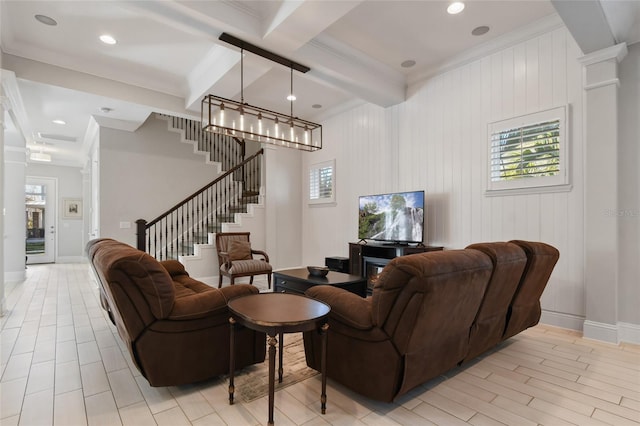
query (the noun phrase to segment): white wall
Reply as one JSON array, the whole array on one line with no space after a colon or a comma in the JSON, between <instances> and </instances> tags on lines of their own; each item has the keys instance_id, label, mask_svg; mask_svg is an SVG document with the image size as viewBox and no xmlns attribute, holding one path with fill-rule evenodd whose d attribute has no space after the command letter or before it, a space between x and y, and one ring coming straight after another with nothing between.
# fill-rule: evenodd
<instances>
[{"instance_id":1,"label":"white wall","mask_svg":"<svg viewBox=\"0 0 640 426\"><path fill-rule=\"evenodd\" d=\"M308 166L325 161L335 159L336 193L336 202L332 205L308 205L308 187L302 188L303 242L303 265L323 265L327 256L348 256L348 241L357 241L358 203L358 195L364 195L392 191L397 188L398 162L398 153L397 136L390 134L398 115L377 106L368 104L334 117L323 123L323 149L312 153L303 153L302 182L308 183ZM403 189L419 189L417 186Z\"/></svg>"},{"instance_id":2,"label":"white wall","mask_svg":"<svg viewBox=\"0 0 640 426\"><path fill-rule=\"evenodd\" d=\"M280 148L265 145L265 193L266 201L265 224L265 248L274 269L302 266L302 215L301 202L302 186L300 177L302 157L305 153L294 149ZM252 230L252 241L254 240Z\"/></svg>"},{"instance_id":3,"label":"white wall","mask_svg":"<svg viewBox=\"0 0 640 426\"><path fill-rule=\"evenodd\" d=\"M130 132L101 127L99 139L99 186L100 208L99 217L100 225L99 236L113 238L135 246L136 242L135 220L139 219L152 220L217 177L217 168L206 164L204 156L194 155L192 145L180 142L180 135L167 131L167 121L151 117L137 131ZM130 224L131 228L120 228L121 221Z\"/></svg>"},{"instance_id":4,"label":"white wall","mask_svg":"<svg viewBox=\"0 0 640 426\"><path fill-rule=\"evenodd\" d=\"M640 42L629 47L629 52L620 65L619 114L619 170L618 181L621 187L618 194L619 206L619 243L620 247L619 272L619 317L620 321L632 324L640 324L640 310L638 310L638 301L640 301L640 264L638 260L640 256L640 173L638 169L640 160Z\"/></svg>"},{"instance_id":5,"label":"white wall","mask_svg":"<svg viewBox=\"0 0 640 426\"><path fill-rule=\"evenodd\" d=\"M8 282L18 282L25 279L25 255L26 251L25 244L26 229L25 206L25 185L26 154L24 146L24 139L18 133L6 132L4 136L5 140L4 153L4 183L3 187L4 219L3 245L4 255L4 279Z\"/></svg>"},{"instance_id":6,"label":"white wall","mask_svg":"<svg viewBox=\"0 0 640 426\"><path fill-rule=\"evenodd\" d=\"M400 190L426 190L426 243L459 249L476 242L524 239L548 242L560 249L561 257L542 299L546 320L568 327L580 328L585 314L583 267L583 208L582 67L576 60L582 54L568 32L563 28L539 36L440 74L409 88L408 101L385 110L371 105L359 107L324 123L324 150L304 158L304 165L336 157L338 200L336 206L317 209L303 204L303 259L306 264L323 262L326 255L348 255L347 242L357 240L357 200L359 195ZM569 105L572 191L558 193L488 197L484 195L486 176L486 129L489 122L565 104Z\"/></svg>"},{"instance_id":7,"label":"white wall","mask_svg":"<svg viewBox=\"0 0 640 426\"><path fill-rule=\"evenodd\" d=\"M4 224L5 220L4 197L0 197L0 235L3 239L3 243L0 246L0 317L4 316L5 304L5 275L4 258ZM0 103L0 188L4 188L4 175L5 171L4 162L4 136L7 118L9 116L5 113L5 109L3 103ZM1 83L0 86L0 97L4 97L4 89ZM2 72L0 66L0 73Z\"/></svg>"},{"instance_id":8,"label":"white wall","mask_svg":"<svg viewBox=\"0 0 640 426\"><path fill-rule=\"evenodd\" d=\"M83 214L82 219L64 219L62 216L63 199L68 198L79 199L83 199L83 179L80 168L76 167L57 166L45 164L29 163L26 170L27 176L50 177L57 179L57 205L59 206L57 214L56 223L57 244L55 261L61 263L82 261L84 254L84 222L87 217ZM24 184L22 190L22 201L24 205Z\"/></svg>"}]
</instances>

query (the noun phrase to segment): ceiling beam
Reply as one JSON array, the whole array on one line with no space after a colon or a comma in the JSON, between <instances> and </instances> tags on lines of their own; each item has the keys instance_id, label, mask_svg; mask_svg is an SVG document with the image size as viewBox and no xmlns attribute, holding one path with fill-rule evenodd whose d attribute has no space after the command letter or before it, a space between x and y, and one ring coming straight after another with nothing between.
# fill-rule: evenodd
<instances>
[{"instance_id":1,"label":"ceiling beam","mask_svg":"<svg viewBox=\"0 0 640 426\"><path fill-rule=\"evenodd\" d=\"M599 0L583 0L579 1L567 0L550 0L580 48L585 55L617 44Z\"/></svg>"}]
</instances>

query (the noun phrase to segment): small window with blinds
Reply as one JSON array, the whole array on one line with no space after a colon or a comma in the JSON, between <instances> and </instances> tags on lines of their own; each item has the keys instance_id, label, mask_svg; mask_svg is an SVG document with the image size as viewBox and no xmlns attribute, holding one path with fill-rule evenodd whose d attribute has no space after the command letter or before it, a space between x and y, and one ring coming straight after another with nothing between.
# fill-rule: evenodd
<instances>
[{"instance_id":1,"label":"small window with blinds","mask_svg":"<svg viewBox=\"0 0 640 426\"><path fill-rule=\"evenodd\" d=\"M487 193L491 195L507 192L536 192L568 189L567 150L566 112L564 107L552 109L496 122L489 124L488 134L489 144L488 184Z\"/></svg>"},{"instance_id":2,"label":"small window with blinds","mask_svg":"<svg viewBox=\"0 0 640 426\"><path fill-rule=\"evenodd\" d=\"M309 169L309 204L335 203L335 160L328 161L311 165Z\"/></svg>"}]
</instances>

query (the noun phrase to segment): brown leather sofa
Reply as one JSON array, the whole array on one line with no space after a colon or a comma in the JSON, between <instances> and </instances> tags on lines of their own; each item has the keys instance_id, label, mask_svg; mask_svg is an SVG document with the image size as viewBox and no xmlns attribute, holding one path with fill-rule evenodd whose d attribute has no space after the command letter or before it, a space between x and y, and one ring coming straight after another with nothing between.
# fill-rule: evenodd
<instances>
[{"instance_id":1,"label":"brown leather sofa","mask_svg":"<svg viewBox=\"0 0 640 426\"><path fill-rule=\"evenodd\" d=\"M544 243L514 241L476 244L465 249L422 253L395 258L384 268L375 285L372 296L365 299L336 287L315 285L305 293L330 305L327 358L327 373L328 377L369 398L390 402L421 384L486 351L504 340L537 323L541 314L539 298L560 255L556 249ZM306 332L304 338L307 365L315 369L320 369L321 339L316 332Z\"/></svg>"},{"instance_id":2,"label":"brown leather sofa","mask_svg":"<svg viewBox=\"0 0 640 426\"><path fill-rule=\"evenodd\" d=\"M159 262L151 256L128 245L111 239L97 239L89 242L86 247L86 253L98 279L102 306L108 312L129 352L134 364L152 386L182 385L210 378L228 372L229 366L229 316L227 302L235 297L259 292L255 287L245 284L217 289L191 278L180 263L172 260ZM245 328L236 333L236 357L235 364L237 368L264 361L266 350L266 335Z\"/></svg>"}]
</instances>

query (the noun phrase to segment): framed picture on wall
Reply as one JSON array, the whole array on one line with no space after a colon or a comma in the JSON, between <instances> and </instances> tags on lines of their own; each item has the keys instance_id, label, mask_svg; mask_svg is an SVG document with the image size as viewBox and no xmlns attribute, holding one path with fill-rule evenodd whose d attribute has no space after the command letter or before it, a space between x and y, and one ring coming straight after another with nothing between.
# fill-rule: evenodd
<instances>
[{"instance_id":1,"label":"framed picture on wall","mask_svg":"<svg viewBox=\"0 0 640 426\"><path fill-rule=\"evenodd\" d=\"M80 199L65 198L63 201L63 219L82 219L82 200Z\"/></svg>"}]
</instances>

